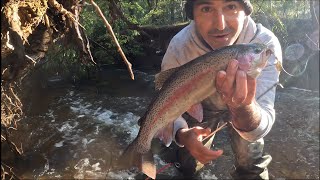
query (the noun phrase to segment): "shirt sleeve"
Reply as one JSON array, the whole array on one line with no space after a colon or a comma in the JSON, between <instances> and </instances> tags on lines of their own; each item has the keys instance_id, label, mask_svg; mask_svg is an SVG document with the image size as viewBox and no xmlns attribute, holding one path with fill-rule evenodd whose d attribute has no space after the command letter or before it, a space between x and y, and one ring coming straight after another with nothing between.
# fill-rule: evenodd
<instances>
[{"instance_id":1,"label":"shirt sleeve","mask_svg":"<svg viewBox=\"0 0 320 180\"><path fill-rule=\"evenodd\" d=\"M181 116L179 118L174 121L173 130L173 135L172 133L173 139L173 140L178 146L183 147L185 146L180 144L177 141L175 137L176 137L176 134L178 130L183 128L184 129L188 128L188 125L185 119Z\"/></svg>"}]
</instances>

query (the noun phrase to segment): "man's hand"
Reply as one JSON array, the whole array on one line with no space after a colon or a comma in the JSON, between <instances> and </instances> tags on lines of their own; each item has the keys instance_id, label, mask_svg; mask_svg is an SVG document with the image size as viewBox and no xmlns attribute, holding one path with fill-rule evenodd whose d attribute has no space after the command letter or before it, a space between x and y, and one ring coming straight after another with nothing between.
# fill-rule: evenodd
<instances>
[{"instance_id":1,"label":"man's hand","mask_svg":"<svg viewBox=\"0 0 320 180\"><path fill-rule=\"evenodd\" d=\"M216 81L216 85L217 91L221 93L223 100L227 103L229 107L233 108L237 108L237 107L249 105L254 102L256 87L256 80L250 77L247 77L245 72L241 70L238 69L238 61L236 60L231 60L228 65L228 67L226 71L219 71L217 75Z\"/></svg>"},{"instance_id":2,"label":"man's hand","mask_svg":"<svg viewBox=\"0 0 320 180\"><path fill-rule=\"evenodd\" d=\"M212 160L214 160L221 156L223 152L222 150L214 151L209 149L203 145L201 141L203 136L206 136L210 134L211 130L210 128L204 129L201 127L197 126L189 129L182 129L178 130L176 135L178 140L178 143L184 145L188 150L193 157L203 164L209 163Z\"/></svg>"},{"instance_id":3,"label":"man's hand","mask_svg":"<svg viewBox=\"0 0 320 180\"><path fill-rule=\"evenodd\" d=\"M256 79L247 76L245 72L238 69L238 60L231 60L229 63L226 71L219 71L216 78L216 87L218 92L222 95L222 99L228 106L231 112L233 117L232 121L234 126L238 129L244 131L249 131L253 130L257 128L260 122L261 117L260 116L259 105L255 102L256 83Z\"/></svg>"}]
</instances>

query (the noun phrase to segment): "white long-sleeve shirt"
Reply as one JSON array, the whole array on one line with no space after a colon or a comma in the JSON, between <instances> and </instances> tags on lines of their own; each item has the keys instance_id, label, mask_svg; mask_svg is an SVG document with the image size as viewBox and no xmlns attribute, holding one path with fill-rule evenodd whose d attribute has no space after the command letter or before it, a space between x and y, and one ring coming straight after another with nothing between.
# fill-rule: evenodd
<instances>
[{"instance_id":1,"label":"white long-sleeve shirt","mask_svg":"<svg viewBox=\"0 0 320 180\"><path fill-rule=\"evenodd\" d=\"M276 36L269 30L264 27L260 24L256 24L251 18L250 16L247 16L244 22L244 26L242 31L240 34L236 44L247 43L262 43L268 46L274 53L274 54L269 57L268 63L263 70L257 80L256 98L263 94L257 101L261 108L261 120L259 125L256 129L249 132L245 132L238 130L234 127L234 129L238 132L240 136L249 141L254 141L264 137L270 131L275 119L274 101L275 99L275 88L274 84L278 82L279 74L274 64L276 63L276 58L282 63L282 53L280 44ZM180 66L208 52L212 51L197 34L195 29L195 25L192 20L191 23L174 36L171 41L163 58L161 66L161 71L162 71ZM181 116L174 122L173 135L173 140L180 146L175 140L175 136L178 129L183 128L188 128L188 125L183 117ZM221 105L220 108L225 108L226 106ZM266 91L273 86L273 88L267 92Z\"/></svg>"}]
</instances>

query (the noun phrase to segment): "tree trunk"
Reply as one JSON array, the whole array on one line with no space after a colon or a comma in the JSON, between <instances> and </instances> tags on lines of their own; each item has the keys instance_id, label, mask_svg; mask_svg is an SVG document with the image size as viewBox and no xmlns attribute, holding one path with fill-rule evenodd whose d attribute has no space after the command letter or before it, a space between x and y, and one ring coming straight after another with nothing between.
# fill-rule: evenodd
<instances>
[{"instance_id":1,"label":"tree trunk","mask_svg":"<svg viewBox=\"0 0 320 180\"><path fill-rule=\"evenodd\" d=\"M317 0L309 0L310 10L312 22L314 29L319 29L319 1Z\"/></svg>"},{"instance_id":2,"label":"tree trunk","mask_svg":"<svg viewBox=\"0 0 320 180\"><path fill-rule=\"evenodd\" d=\"M173 24L174 24L175 20L175 11L174 0L171 0L170 3L171 4L170 9L170 23Z\"/></svg>"}]
</instances>

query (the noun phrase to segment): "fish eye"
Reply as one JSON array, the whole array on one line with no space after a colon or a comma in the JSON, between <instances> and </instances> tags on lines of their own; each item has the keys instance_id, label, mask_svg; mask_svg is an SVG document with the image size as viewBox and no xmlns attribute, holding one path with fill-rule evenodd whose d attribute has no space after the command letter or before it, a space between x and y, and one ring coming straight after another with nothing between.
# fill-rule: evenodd
<instances>
[{"instance_id":1,"label":"fish eye","mask_svg":"<svg viewBox=\"0 0 320 180\"><path fill-rule=\"evenodd\" d=\"M259 53L263 50L260 48L255 48L254 51L254 53L258 54Z\"/></svg>"}]
</instances>

